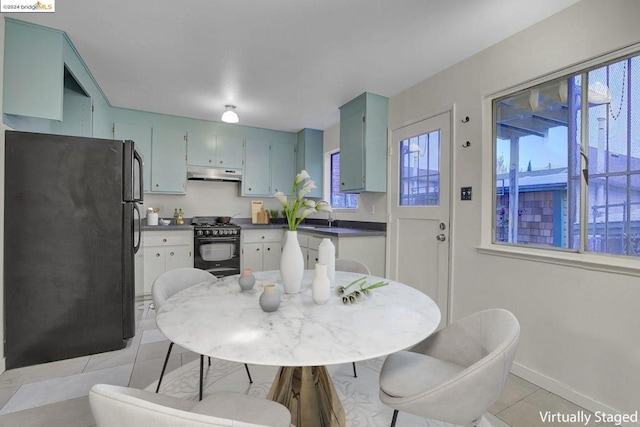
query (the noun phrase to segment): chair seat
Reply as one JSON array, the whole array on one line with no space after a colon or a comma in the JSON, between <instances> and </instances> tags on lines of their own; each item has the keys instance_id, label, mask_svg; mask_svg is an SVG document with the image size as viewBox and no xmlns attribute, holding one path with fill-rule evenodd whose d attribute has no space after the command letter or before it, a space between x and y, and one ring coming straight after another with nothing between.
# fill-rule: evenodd
<instances>
[{"instance_id":1,"label":"chair seat","mask_svg":"<svg viewBox=\"0 0 640 427\"><path fill-rule=\"evenodd\" d=\"M454 363L417 353L406 351L402 351L388 356L381 370L380 379L380 387L383 392L390 396L398 398L412 396L423 392L443 383L466 368Z\"/></svg>"},{"instance_id":2,"label":"chair seat","mask_svg":"<svg viewBox=\"0 0 640 427\"><path fill-rule=\"evenodd\" d=\"M190 412L199 414L231 419L243 422L275 427L289 427L291 422L291 416L289 411L283 406L270 400L255 397L240 393L228 392L217 392L201 401L192 408Z\"/></svg>"}]
</instances>

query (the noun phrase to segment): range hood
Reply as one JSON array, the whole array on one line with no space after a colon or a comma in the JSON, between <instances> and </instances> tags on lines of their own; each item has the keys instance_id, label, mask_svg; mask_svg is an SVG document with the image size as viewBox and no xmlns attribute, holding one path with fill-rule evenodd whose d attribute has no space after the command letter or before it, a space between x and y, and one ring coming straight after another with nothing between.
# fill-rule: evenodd
<instances>
[{"instance_id":1,"label":"range hood","mask_svg":"<svg viewBox=\"0 0 640 427\"><path fill-rule=\"evenodd\" d=\"M242 169L232 169L218 168L198 167L188 166L187 171L187 179L190 180L224 181L233 181L237 182L242 180Z\"/></svg>"}]
</instances>

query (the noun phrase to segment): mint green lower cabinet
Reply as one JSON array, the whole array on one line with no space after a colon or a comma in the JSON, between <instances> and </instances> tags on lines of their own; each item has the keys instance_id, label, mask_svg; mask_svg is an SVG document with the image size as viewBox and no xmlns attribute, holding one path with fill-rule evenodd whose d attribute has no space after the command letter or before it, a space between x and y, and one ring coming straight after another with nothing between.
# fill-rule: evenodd
<instances>
[{"instance_id":1,"label":"mint green lower cabinet","mask_svg":"<svg viewBox=\"0 0 640 427\"><path fill-rule=\"evenodd\" d=\"M113 123L113 139L118 140L130 140L134 141L139 150L142 152L143 158L143 178L144 192L147 193L151 191L151 165L152 143L152 127L143 125L124 123Z\"/></svg>"},{"instance_id":2,"label":"mint green lower cabinet","mask_svg":"<svg viewBox=\"0 0 640 427\"><path fill-rule=\"evenodd\" d=\"M271 183L272 193L280 191L286 194L290 192L293 180L296 175L295 167L296 159L295 147L291 144L275 142L271 144Z\"/></svg>"},{"instance_id":3,"label":"mint green lower cabinet","mask_svg":"<svg viewBox=\"0 0 640 427\"><path fill-rule=\"evenodd\" d=\"M271 171L270 160L270 144L267 142L256 140L247 139L245 143L245 157L244 172L242 184L242 196L267 196L271 195L270 178Z\"/></svg>"},{"instance_id":4,"label":"mint green lower cabinet","mask_svg":"<svg viewBox=\"0 0 640 427\"><path fill-rule=\"evenodd\" d=\"M177 129L158 127L154 127L152 133L151 179L151 185L150 192L156 193L184 194L186 191L186 131Z\"/></svg>"}]
</instances>

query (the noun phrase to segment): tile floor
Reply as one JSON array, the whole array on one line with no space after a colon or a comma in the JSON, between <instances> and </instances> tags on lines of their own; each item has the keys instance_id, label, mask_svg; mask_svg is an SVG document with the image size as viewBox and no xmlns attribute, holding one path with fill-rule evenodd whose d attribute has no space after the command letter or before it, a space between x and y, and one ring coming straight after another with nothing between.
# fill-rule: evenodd
<instances>
[{"instance_id":1,"label":"tile floor","mask_svg":"<svg viewBox=\"0 0 640 427\"><path fill-rule=\"evenodd\" d=\"M88 402L87 394L91 385L102 382L140 388L145 388L157 380L169 343L155 327L155 313L148 303L139 303L136 335L125 349L117 351L6 371L0 375L0 426L90 427L94 425ZM576 413L581 408L512 374L501 397L491 410L487 421L494 426L531 427L543 425L549 427L561 424L542 423L540 412ZM351 378L351 365L335 367L330 371L337 389L342 396L347 415L347 424L351 427L357 426L388 425L392 412L378 401L377 394L377 375L382 359L358 363L358 383ZM249 387L243 366L217 360L214 364L216 374L208 378L208 389L238 389L257 395L266 394L275 370L267 367L250 366L255 383ZM184 390L184 382L194 383L192 390L196 391L198 356L175 345L167 370L172 371L163 382L163 391L172 395L172 388ZM397 423L397 427L442 425L401 413ZM573 424L563 423L562 427L571 427ZM196 398L194 394L184 397Z\"/></svg>"}]
</instances>

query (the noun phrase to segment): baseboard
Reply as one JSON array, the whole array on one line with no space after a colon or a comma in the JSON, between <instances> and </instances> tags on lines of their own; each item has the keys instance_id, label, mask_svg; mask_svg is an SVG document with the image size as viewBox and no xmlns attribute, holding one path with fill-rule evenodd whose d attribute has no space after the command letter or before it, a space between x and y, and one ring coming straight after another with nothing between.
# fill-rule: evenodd
<instances>
[{"instance_id":1,"label":"baseboard","mask_svg":"<svg viewBox=\"0 0 640 427\"><path fill-rule=\"evenodd\" d=\"M1 374L6 371L6 358L4 357L0 359L0 374Z\"/></svg>"},{"instance_id":2,"label":"baseboard","mask_svg":"<svg viewBox=\"0 0 640 427\"><path fill-rule=\"evenodd\" d=\"M527 367L514 362L512 366L512 373L573 403L591 412L601 411L611 414L618 414L621 412L602 403L582 394L579 392L556 380L542 374ZM634 423L624 423L620 425L627 427L636 427L640 424Z\"/></svg>"}]
</instances>

